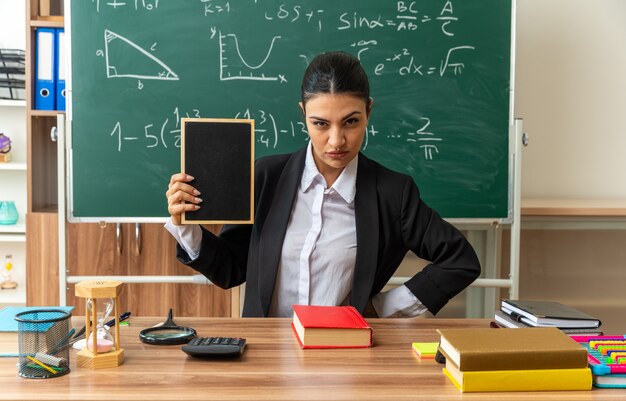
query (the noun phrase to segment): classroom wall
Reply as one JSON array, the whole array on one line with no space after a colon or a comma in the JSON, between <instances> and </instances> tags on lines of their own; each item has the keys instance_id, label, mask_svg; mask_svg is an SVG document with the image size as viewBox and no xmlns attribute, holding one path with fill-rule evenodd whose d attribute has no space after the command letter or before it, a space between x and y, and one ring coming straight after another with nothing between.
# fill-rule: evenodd
<instances>
[{"instance_id":1,"label":"classroom wall","mask_svg":"<svg viewBox=\"0 0 626 401\"><path fill-rule=\"evenodd\" d=\"M626 107L626 0L517 0L517 27L515 116L524 119L524 130L530 134L530 143L523 153L522 184L522 196L546 198L597 198L626 199L626 180L622 177L626 171L626 133L624 115Z\"/></svg>"},{"instance_id":2,"label":"classroom wall","mask_svg":"<svg viewBox=\"0 0 626 401\"><path fill-rule=\"evenodd\" d=\"M25 30L25 22L26 18L25 13L25 0L0 0L0 48L4 48L25 49L25 41L26 37Z\"/></svg>"}]
</instances>

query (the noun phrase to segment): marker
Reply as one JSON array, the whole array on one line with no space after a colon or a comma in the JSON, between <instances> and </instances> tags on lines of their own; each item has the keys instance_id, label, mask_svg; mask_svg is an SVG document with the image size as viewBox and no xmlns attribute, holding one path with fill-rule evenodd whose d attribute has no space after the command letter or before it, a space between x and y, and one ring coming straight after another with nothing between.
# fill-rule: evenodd
<instances>
[{"instance_id":1,"label":"marker","mask_svg":"<svg viewBox=\"0 0 626 401\"><path fill-rule=\"evenodd\" d=\"M126 312L121 315L120 314L119 321L121 322L129 318L131 314L131 312ZM113 319L109 321L104 325L107 326L109 328L113 327L115 324L115 319Z\"/></svg>"}]
</instances>

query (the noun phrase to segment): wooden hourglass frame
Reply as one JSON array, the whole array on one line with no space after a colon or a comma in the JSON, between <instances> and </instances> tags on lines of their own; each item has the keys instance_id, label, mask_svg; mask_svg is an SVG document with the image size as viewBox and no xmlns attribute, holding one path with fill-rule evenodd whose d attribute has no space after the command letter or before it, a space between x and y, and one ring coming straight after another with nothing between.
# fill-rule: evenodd
<instances>
[{"instance_id":1,"label":"wooden hourglass frame","mask_svg":"<svg viewBox=\"0 0 626 401\"><path fill-rule=\"evenodd\" d=\"M119 330L119 323L118 298L121 292L123 282L115 281L97 280L99 281L86 281L76 284L75 289L75 296L82 298L86 298L85 309L85 333L86 345L77 355L77 365L83 367L94 369L98 369L114 367L121 365L124 360L124 350L120 347ZM96 333L98 318L98 299L109 299L113 299L114 305L113 311L115 319L114 349L105 353L97 351L97 337ZM87 345L92 341L91 348ZM91 303L91 307L87 306Z\"/></svg>"}]
</instances>

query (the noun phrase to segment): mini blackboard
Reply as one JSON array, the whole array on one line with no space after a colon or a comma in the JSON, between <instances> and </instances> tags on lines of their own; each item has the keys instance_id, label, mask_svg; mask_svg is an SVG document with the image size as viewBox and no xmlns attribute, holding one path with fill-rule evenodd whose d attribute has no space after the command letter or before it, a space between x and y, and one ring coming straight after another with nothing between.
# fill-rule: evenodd
<instances>
[{"instance_id":1,"label":"mini blackboard","mask_svg":"<svg viewBox=\"0 0 626 401\"><path fill-rule=\"evenodd\" d=\"M253 224L254 208L253 202L254 186L254 120L242 119L226 119L182 118L181 123L181 171L194 177L190 184L200 191L203 201L199 210L183 213L182 224Z\"/></svg>"}]
</instances>

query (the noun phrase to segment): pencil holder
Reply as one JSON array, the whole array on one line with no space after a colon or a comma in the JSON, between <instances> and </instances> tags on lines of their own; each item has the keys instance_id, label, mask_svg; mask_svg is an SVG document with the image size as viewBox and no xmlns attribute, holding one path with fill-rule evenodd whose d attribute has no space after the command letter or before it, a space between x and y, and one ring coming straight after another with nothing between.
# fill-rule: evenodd
<instances>
[{"instance_id":1,"label":"pencil holder","mask_svg":"<svg viewBox=\"0 0 626 401\"><path fill-rule=\"evenodd\" d=\"M69 372L71 313L62 310L46 309L41 309L19 313L14 317L18 324L18 340L19 352L18 375L25 378L51 378L63 376Z\"/></svg>"}]
</instances>

